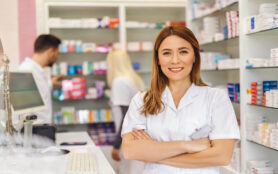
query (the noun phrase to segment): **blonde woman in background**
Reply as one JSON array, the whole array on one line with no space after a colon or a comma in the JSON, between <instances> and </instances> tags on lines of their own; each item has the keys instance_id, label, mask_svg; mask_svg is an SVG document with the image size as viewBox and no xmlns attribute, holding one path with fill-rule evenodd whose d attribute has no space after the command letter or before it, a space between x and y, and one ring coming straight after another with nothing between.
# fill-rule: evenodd
<instances>
[{"instance_id":1,"label":"blonde woman in background","mask_svg":"<svg viewBox=\"0 0 278 174\"><path fill-rule=\"evenodd\" d=\"M111 155L112 155L113 160L120 162L120 172L118 173L122 173L121 171L124 170L124 174L142 173L143 167L143 163L135 161L128 161L120 157L120 149L122 141L121 134L122 125L124 117L127 111L132 98L136 93L144 88L144 84L142 80L139 76L134 70L131 62L129 57L126 52L118 49L110 51L107 57L107 62L108 66L107 73L107 81L108 85L111 89L111 96L110 100L112 109L113 116L115 121L117 135L115 141Z\"/></svg>"}]
</instances>

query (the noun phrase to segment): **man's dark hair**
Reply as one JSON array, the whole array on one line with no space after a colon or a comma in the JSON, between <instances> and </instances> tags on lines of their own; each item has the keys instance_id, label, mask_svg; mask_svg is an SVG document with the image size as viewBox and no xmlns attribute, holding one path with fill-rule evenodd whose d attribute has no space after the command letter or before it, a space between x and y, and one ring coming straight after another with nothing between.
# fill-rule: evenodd
<instances>
[{"instance_id":1,"label":"man's dark hair","mask_svg":"<svg viewBox=\"0 0 278 174\"><path fill-rule=\"evenodd\" d=\"M45 51L50 48L57 49L59 45L61 42L61 40L55 36L50 34L43 34L39 36L36 40L34 46L34 52L36 53L40 53Z\"/></svg>"}]
</instances>

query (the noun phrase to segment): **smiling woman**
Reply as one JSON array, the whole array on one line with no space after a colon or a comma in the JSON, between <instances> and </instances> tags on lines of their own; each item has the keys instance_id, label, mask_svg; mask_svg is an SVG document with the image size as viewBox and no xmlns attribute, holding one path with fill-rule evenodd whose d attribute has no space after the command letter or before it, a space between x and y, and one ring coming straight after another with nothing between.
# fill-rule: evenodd
<instances>
[{"instance_id":1,"label":"smiling woman","mask_svg":"<svg viewBox=\"0 0 278 174\"><path fill-rule=\"evenodd\" d=\"M167 37L161 44L158 51L158 62L163 73L168 77L169 83L169 87L174 93L171 94L175 95L178 99L174 101L176 106L177 107L179 103L180 99L186 90L188 89L190 82L191 84L190 77L190 73L192 69L193 64L195 61L194 51L193 48L190 43L178 36L174 35ZM175 88L173 87L176 86L176 85L182 87L181 89ZM179 84L187 84L186 87L178 85Z\"/></svg>"},{"instance_id":2,"label":"smiling woman","mask_svg":"<svg viewBox=\"0 0 278 174\"><path fill-rule=\"evenodd\" d=\"M159 61L158 61L162 71L169 79L171 81L187 80L190 81L190 77L189 75L191 71L192 67L193 64L195 60L194 51L190 43L176 35L173 35L168 37L162 42L158 52L159 56Z\"/></svg>"},{"instance_id":3,"label":"smiling woman","mask_svg":"<svg viewBox=\"0 0 278 174\"><path fill-rule=\"evenodd\" d=\"M199 174L219 174L219 166L228 165L232 156L234 144L235 140L240 138L238 126L232 105L227 94L217 89L208 87L201 79L200 74L200 61L199 45L193 33L186 27L177 26L164 28L157 37L154 48L152 71L152 80L150 89L145 92L136 94L132 100L127 113L123 124L122 133L123 141L122 148L125 158L135 160L145 161L146 165L143 174L149 174L190 173ZM199 135L202 129L202 136L198 137L192 135Z\"/></svg>"},{"instance_id":4,"label":"smiling woman","mask_svg":"<svg viewBox=\"0 0 278 174\"><path fill-rule=\"evenodd\" d=\"M159 33L154 46L153 58L152 71L152 77L151 88L144 97L144 106L141 113L145 115L150 114L157 114L161 111L162 107L161 96L166 87L175 84L175 93L179 93L180 97L184 95L186 91L190 86L192 82L199 86L207 86L202 80L200 76L200 50L198 42L193 33L188 28L179 26L175 27L169 26L171 27L167 27ZM173 70L174 66L180 66L183 65L181 69L175 69ZM174 70L178 73L173 73ZM177 98L176 102L180 101ZM170 80L173 83L169 83Z\"/></svg>"}]
</instances>

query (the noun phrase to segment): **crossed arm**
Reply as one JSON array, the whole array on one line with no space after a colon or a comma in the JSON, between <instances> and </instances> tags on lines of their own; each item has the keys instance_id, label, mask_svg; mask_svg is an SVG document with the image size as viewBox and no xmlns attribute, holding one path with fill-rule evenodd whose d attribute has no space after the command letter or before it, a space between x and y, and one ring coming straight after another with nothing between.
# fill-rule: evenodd
<instances>
[{"instance_id":1,"label":"crossed arm","mask_svg":"<svg viewBox=\"0 0 278 174\"><path fill-rule=\"evenodd\" d=\"M234 145L235 140L231 139L214 140L210 142L208 139L204 139L193 141L177 141L161 142L153 140L149 135L142 130L135 130L131 133L128 133L123 136L122 148L124 157L128 159L148 162L159 163L178 167L187 168L198 168L214 166L221 166L228 165L232 156Z\"/></svg>"}]
</instances>

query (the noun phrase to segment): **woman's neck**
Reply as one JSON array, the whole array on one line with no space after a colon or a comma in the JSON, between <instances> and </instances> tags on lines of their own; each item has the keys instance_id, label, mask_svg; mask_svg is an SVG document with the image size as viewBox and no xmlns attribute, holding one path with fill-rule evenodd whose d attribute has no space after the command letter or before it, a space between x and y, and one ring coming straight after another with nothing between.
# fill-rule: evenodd
<instances>
[{"instance_id":1,"label":"woman's neck","mask_svg":"<svg viewBox=\"0 0 278 174\"><path fill-rule=\"evenodd\" d=\"M181 99L185 94L187 90L188 90L192 83L190 80L187 80L183 81L170 81L169 84L169 88L171 92L174 102L176 106L177 108Z\"/></svg>"},{"instance_id":2,"label":"woman's neck","mask_svg":"<svg viewBox=\"0 0 278 174\"><path fill-rule=\"evenodd\" d=\"M171 92L184 91L184 94L191 85L192 83L190 80L190 79L182 81L169 81L169 88Z\"/></svg>"}]
</instances>

